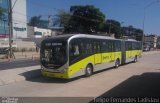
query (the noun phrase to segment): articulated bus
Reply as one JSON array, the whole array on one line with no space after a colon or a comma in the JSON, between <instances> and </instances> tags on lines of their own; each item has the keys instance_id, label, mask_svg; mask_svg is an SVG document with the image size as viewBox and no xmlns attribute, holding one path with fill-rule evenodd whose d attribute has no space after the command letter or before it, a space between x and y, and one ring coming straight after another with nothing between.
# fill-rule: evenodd
<instances>
[{"instance_id":1,"label":"articulated bus","mask_svg":"<svg viewBox=\"0 0 160 103\"><path fill-rule=\"evenodd\" d=\"M127 39L129 40L116 39L109 37L103 36L99 36L83 34L79 34L75 35L69 35L57 36L52 38L48 38L42 41L41 44L40 56L41 68L42 75L49 77L60 78L68 79L77 77L82 75L91 76L95 71L99 71L110 67L115 67L116 69L119 65L127 63L132 61L137 62L137 61L140 57L142 52L141 49L141 42L135 40Z\"/></svg>"}]
</instances>

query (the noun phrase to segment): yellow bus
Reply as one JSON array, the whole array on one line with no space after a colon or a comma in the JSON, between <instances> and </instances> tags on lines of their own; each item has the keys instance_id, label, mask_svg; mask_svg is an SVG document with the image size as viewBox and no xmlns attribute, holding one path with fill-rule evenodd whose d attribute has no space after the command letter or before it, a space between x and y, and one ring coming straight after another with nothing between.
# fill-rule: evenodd
<instances>
[{"instance_id":1,"label":"yellow bus","mask_svg":"<svg viewBox=\"0 0 160 103\"><path fill-rule=\"evenodd\" d=\"M127 39L129 40L115 39L110 37L82 34L78 34L76 35L67 35L57 36L52 38L48 38L42 41L41 44L40 57L41 67L41 71L43 76L58 78L63 78L68 79L77 77L82 75L91 76L95 71L99 71L107 68L112 67L118 68L121 64L124 64L132 61L137 62L137 61L141 55L142 51L141 50L141 42L135 40Z\"/></svg>"}]
</instances>

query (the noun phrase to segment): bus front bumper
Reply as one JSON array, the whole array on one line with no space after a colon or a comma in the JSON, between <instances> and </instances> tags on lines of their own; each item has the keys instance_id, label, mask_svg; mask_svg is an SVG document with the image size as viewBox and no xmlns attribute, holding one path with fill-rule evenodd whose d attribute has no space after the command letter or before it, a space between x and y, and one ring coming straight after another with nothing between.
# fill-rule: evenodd
<instances>
[{"instance_id":1,"label":"bus front bumper","mask_svg":"<svg viewBox=\"0 0 160 103\"><path fill-rule=\"evenodd\" d=\"M52 72L45 70L42 69L41 72L43 76L54 78L58 78L69 79L69 77L67 73L68 72L60 73L56 72Z\"/></svg>"}]
</instances>

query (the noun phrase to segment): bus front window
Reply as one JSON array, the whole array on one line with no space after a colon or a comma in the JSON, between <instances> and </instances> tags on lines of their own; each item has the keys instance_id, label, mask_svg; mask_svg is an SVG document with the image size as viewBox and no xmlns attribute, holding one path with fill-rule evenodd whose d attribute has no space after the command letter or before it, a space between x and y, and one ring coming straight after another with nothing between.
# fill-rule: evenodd
<instances>
[{"instance_id":1,"label":"bus front window","mask_svg":"<svg viewBox=\"0 0 160 103\"><path fill-rule=\"evenodd\" d=\"M49 68L53 68L57 69L66 63L67 59L66 52L66 44L64 43L44 43L43 47L42 45L41 54L41 59L42 65Z\"/></svg>"}]
</instances>

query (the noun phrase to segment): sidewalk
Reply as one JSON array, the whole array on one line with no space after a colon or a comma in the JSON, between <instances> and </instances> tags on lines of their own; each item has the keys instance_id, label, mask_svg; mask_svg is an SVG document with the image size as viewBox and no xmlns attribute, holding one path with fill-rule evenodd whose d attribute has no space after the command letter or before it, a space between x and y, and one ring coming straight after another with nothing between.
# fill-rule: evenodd
<instances>
[{"instance_id":1,"label":"sidewalk","mask_svg":"<svg viewBox=\"0 0 160 103\"><path fill-rule=\"evenodd\" d=\"M8 84L17 82L22 81L33 78L37 77L41 75L40 70L40 65L37 66L23 67L13 69L1 70L0 73L0 86ZM1 58L5 56L4 55L0 55L0 63L3 63L15 61L30 60L35 60L39 59L39 53L35 52L15 52L14 54L16 58L11 60L7 59L3 59Z\"/></svg>"},{"instance_id":2,"label":"sidewalk","mask_svg":"<svg viewBox=\"0 0 160 103\"><path fill-rule=\"evenodd\" d=\"M26 67L13 69L3 70L0 71L0 86L12 83L14 83L27 80L28 79L30 79L41 76L40 69L40 65L36 66ZM156 54L159 53L160 55L160 51L151 51L149 52L143 52L142 57L142 59L144 55ZM19 58L21 59L20 57L24 58L24 56L20 54L19 55L20 55ZM30 58L32 57L28 54L27 57ZM19 54L15 54L17 55Z\"/></svg>"},{"instance_id":3,"label":"sidewalk","mask_svg":"<svg viewBox=\"0 0 160 103\"><path fill-rule=\"evenodd\" d=\"M37 77L41 75L40 71L40 67L39 65L37 66L26 67L13 69L3 70L0 71L0 86L12 83L14 83L22 81L33 78Z\"/></svg>"},{"instance_id":4,"label":"sidewalk","mask_svg":"<svg viewBox=\"0 0 160 103\"><path fill-rule=\"evenodd\" d=\"M151 54L155 54L160 53L160 50L153 50L155 51L150 51L144 52L143 51L142 56Z\"/></svg>"},{"instance_id":5,"label":"sidewalk","mask_svg":"<svg viewBox=\"0 0 160 103\"><path fill-rule=\"evenodd\" d=\"M38 51L38 53L36 52L15 52L14 55L15 55L15 59L12 59L12 60L4 58L5 55L0 55L0 62L11 61L22 60L33 59L31 60L38 59L39 59L39 55L40 55Z\"/></svg>"}]
</instances>

